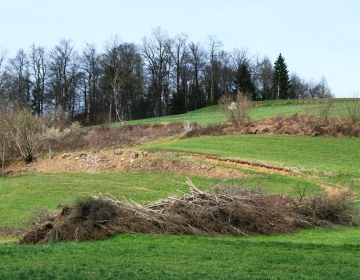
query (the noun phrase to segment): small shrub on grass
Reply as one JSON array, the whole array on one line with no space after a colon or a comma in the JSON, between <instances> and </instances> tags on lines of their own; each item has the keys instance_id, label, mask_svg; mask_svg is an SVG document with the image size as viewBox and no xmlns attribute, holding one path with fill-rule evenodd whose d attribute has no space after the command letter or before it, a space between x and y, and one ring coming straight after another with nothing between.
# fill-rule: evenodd
<instances>
[{"instance_id":1,"label":"small shrub on grass","mask_svg":"<svg viewBox=\"0 0 360 280\"><path fill-rule=\"evenodd\" d=\"M242 92L238 91L235 99L229 95L225 95L220 98L219 103L221 111L225 114L229 121L238 128L242 128L250 119L249 111L251 104L251 100L248 95Z\"/></svg>"},{"instance_id":2,"label":"small shrub on grass","mask_svg":"<svg viewBox=\"0 0 360 280\"><path fill-rule=\"evenodd\" d=\"M345 103L345 107L348 115L348 119L349 123L355 124L360 122L360 100L359 98L355 98L357 99L354 99Z\"/></svg>"},{"instance_id":3,"label":"small shrub on grass","mask_svg":"<svg viewBox=\"0 0 360 280\"><path fill-rule=\"evenodd\" d=\"M325 125L327 125L331 116L331 110L333 106L333 99L329 98L324 98L322 99L318 99L317 106L317 113L320 118L321 122Z\"/></svg>"}]
</instances>

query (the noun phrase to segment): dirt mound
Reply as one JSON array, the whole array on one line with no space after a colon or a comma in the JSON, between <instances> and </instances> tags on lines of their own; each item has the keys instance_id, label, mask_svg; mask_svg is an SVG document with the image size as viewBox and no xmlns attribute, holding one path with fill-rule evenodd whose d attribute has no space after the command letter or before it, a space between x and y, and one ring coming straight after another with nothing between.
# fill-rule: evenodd
<instances>
[{"instance_id":1,"label":"dirt mound","mask_svg":"<svg viewBox=\"0 0 360 280\"><path fill-rule=\"evenodd\" d=\"M75 154L65 153L56 157L48 158L39 158L32 163L27 165L23 164L12 166L12 174L28 172L62 173L67 172L76 173L80 172L95 173L102 173L106 172L119 173L123 172L132 173L140 173L161 172L182 174L195 175L216 178L249 178L253 176L240 171L221 167L210 164L197 162L193 160L172 159L167 157L161 157L146 151L136 151L119 149L114 151L103 151L96 153L87 153Z\"/></svg>"},{"instance_id":2,"label":"dirt mound","mask_svg":"<svg viewBox=\"0 0 360 280\"><path fill-rule=\"evenodd\" d=\"M191 194L185 194L181 197L170 197L145 206L134 203L125 203L114 199L93 197L78 200L74 206L63 206L54 221L47 222L40 228L33 230L26 234L20 242L22 244L34 244L66 240L73 240L78 241L102 239L118 234L131 232L157 234L177 234L215 236L225 235L240 236L249 236L259 234L277 234L285 232L293 232L299 229L314 226L327 226L335 224L348 225L359 225L359 218L351 212L350 203L346 196L329 197L318 194L314 196L295 200L287 195L266 194L240 188L214 190L205 192L198 190L191 181L187 181Z\"/></svg>"}]
</instances>

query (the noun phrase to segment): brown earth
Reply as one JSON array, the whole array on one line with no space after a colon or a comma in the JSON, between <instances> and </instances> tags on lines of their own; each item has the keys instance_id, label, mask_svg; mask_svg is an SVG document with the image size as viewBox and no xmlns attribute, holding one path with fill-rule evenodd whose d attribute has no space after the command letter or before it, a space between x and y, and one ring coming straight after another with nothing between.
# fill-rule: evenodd
<instances>
[{"instance_id":1,"label":"brown earth","mask_svg":"<svg viewBox=\"0 0 360 280\"><path fill-rule=\"evenodd\" d=\"M13 242L17 242L20 240L16 239L7 239L3 240L0 240L0 243L6 243Z\"/></svg>"},{"instance_id":2,"label":"brown earth","mask_svg":"<svg viewBox=\"0 0 360 280\"><path fill-rule=\"evenodd\" d=\"M118 149L114 151L103 151L96 153L65 153L59 156L50 158L39 158L32 163L26 165L21 163L11 166L10 170L12 175L30 172L53 173L77 173L81 172L90 173L150 173L154 172L171 173L218 178L253 178L257 176L243 171L230 168L234 167L263 173L276 174L305 178L310 180L314 179L295 168L276 166L264 163L240 159L216 157L216 156L182 152L175 152L163 150L159 154L151 153L147 151L138 151ZM330 197L341 193L351 191L343 186L337 186L335 187L322 184L321 185ZM218 166L224 165L228 167Z\"/></svg>"},{"instance_id":3,"label":"brown earth","mask_svg":"<svg viewBox=\"0 0 360 280\"><path fill-rule=\"evenodd\" d=\"M26 231L22 230L22 231L17 230L19 231L6 230L0 229L0 237L4 237L6 238L16 236L20 236L24 235ZM16 241L18 240L11 239L7 239L3 240L0 240L0 244L1 243L9 242Z\"/></svg>"},{"instance_id":4,"label":"brown earth","mask_svg":"<svg viewBox=\"0 0 360 280\"><path fill-rule=\"evenodd\" d=\"M131 173L144 173L159 172L183 174L200 176L218 178L250 178L255 176L242 171L229 168L221 167L208 163L203 163L193 160L174 159L169 157L163 157L148 152L125 150L120 149L115 151L102 151L98 153L87 153L75 154L65 153L59 156L50 158L40 158L29 164L18 164L10 167L11 175L29 172L56 173L77 173L81 172L90 173L120 173L124 172Z\"/></svg>"}]
</instances>

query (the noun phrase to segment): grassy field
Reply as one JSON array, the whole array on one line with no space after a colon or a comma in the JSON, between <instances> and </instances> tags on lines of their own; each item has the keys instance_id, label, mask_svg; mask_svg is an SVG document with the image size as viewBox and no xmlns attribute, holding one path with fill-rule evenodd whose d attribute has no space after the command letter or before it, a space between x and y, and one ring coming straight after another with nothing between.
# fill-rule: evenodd
<instances>
[{"instance_id":1,"label":"grassy field","mask_svg":"<svg viewBox=\"0 0 360 280\"><path fill-rule=\"evenodd\" d=\"M360 279L360 227L325 230L315 229L304 230L296 234L284 234L276 236L255 236L251 238L178 236L156 236L137 234L128 234L116 236L107 240L92 242L65 242L32 246L20 245L16 242L2 243L6 238L0 238L0 279L343 279ZM155 142L142 145L142 149L152 149L160 154L163 149L244 159L297 169L309 177L304 178L244 171L254 177L224 182L251 188L265 188L274 193L288 193L296 196L295 187L307 188L308 194L317 191L319 183L348 185L357 192L359 199L360 187L360 139L350 138L318 138L282 135L243 135L194 138L190 139ZM137 174L60 174L34 174L0 178L0 229L21 229L35 213L43 209L55 210L58 204L70 204L79 196L110 193L119 199L125 198L145 203L176 194L178 190L187 191L187 186L173 181L184 182L187 176L202 190L222 181L218 179L159 173ZM289 115L295 112L306 112L311 104L305 109L301 101L284 100L255 103L252 117L259 119L279 114ZM174 121L195 122L205 125L227 121L219 116L217 105L181 115L147 120L150 124ZM337 101L340 108L342 101Z\"/></svg>"},{"instance_id":2,"label":"grassy field","mask_svg":"<svg viewBox=\"0 0 360 280\"><path fill-rule=\"evenodd\" d=\"M329 182L334 182L349 185L358 185L360 178L360 138L344 138L297 136L291 135L263 135L234 135L205 137L186 139L158 144L143 146L147 149L166 149L176 151L180 151L214 155L222 157L231 157L263 162L274 165L291 167L312 175L316 175Z\"/></svg>"},{"instance_id":3,"label":"grassy field","mask_svg":"<svg viewBox=\"0 0 360 280\"><path fill-rule=\"evenodd\" d=\"M33 246L29 245L20 246L14 243L0 244L0 279L348 279L360 279L360 265L359 261L360 247L358 241L360 237L359 232L356 228L346 228L339 230L324 231L318 230L305 230L296 235L288 234L277 236L257 236L250 239L246 238L220 237L216 238L183 236L170 236L162 237L138 234L126 235L120 235L104 241L75 243L71 242Z\"/></svg>"},{"instance_id":4,"label":"grassy field","mask_svg":"<svg viewBox=\"0 0 360 280\"><path fill-rule=\"evenodd\" d=\"M282 100L260 101L252 102L252 108L250 108L250 118L254 120L258 120L276 116L278 115L285 116L289 116L295 113L318 115L318 111L323 101L314 99L305 99L301 100ZM146 124L154 124L176 122L183 122L188 123L195 122L204 126L224 123L228 121L220 110L218 105L214 105L197 110L188 112L184 114L175 115L162 117L145 119L130 121L125 122L127 125ZM345 116L346 114L344 105L346 101L353 100L351 99L333 99L332 112L332 116ZM121 123L112 123L111 127L121 126Z\"/></svg>"},{"instance_id":5,"label":"grassy field","mask_svg":"<svg viewBox=\"0 0 360 280\"><path fill-rule=\"evenodd\" d=\"M141 204L145 204L161 198L165 198L171 195L181 195L177 190L188 192L188 186L183 184L188 176L199 189L204 190L222 181L222 179L216 179L201 177L162 173L138 174L86 174L54 173L52 174L32 174L22 175L0 179L0 229L20 229L28 226L28 222L38 212L46 209L53 210L60 204L70 204L74 202L75 198L90 195L110 194L121 200L133 200ZM261 174L256 173L254 178L229 180L223 183L223 187L236 185L249 188L266 189L273 193L288 193L296 197L296 186L306 189L308 194L318 190L318 185L303 179L289 178L285 176Z\"/></svg>"}]
</instances>

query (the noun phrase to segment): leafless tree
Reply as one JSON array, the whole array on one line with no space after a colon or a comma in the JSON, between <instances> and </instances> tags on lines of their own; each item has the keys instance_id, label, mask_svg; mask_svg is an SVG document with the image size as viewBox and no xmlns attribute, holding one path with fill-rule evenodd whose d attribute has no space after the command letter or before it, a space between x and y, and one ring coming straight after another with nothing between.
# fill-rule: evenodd
<instances>
[{"instance_id":1,"label":"leafless tree","mask_svg":"<svg viewBox=\"0 0 360 280\"><path fill-rule=\"evenodd\" d=\"M28 163L32 161L34 157L34 153L39 146L46 126L43 118L34 116L27 107L20 104L19 106L6 107L2 106L0 111L1 119L2 119L0 131L2 141L1 145L5 144L7 149L18 155ZM4 160L5 149L3 147L2 156Z\"/></svg>"},{"instance_id":2,"label":"leafless tree","mask_svg":"<svg viewBox=\"0 0 360 280\"><path fill-rule=\"evenodd\" d=\"M258 56L256 59L255 65L256 69L256 73L254 83L260 96L262 100L269 100L274 99L274 97L272 91L273 72L273 68L272 64L270 60L267 56L264 56L261 60Z\"/></svg>"},{"instance_id":3,"label":"leafless tree","mask_svg":"<svg viewBox=\"0 0 360 280\"><path fill-rule=\"evenodd\" d=\"M9 59L9 62L7 66L7 70L8 96L13 100L15 100L24 104L30 104L31 86L29 66L29 63L27 55L23 49L20 49L14 58Z\"/></svg>"},{"instance_id":4,"label":"leafless tree","mask_svg":"<svg viewBox=\"0 0 360 280\"><path fill-rule=\"evenodd\" d=\"M187 98L186 91L186 75L187 65L186 67L188 56L188 51L187 34L177 34L171 41L171 45L170 53L172 61L173 66L174 78L175 86L174 87L173 100L175 104L172 105L177 107L172 110L177 113L184 113L186 110L186 103Z\"/></svg>"},{"instance_id":5,"label":"leafless tree","mask_svg":"<svg viewBox=\"0 0 360 280\"><path fill-rule=\"evenodd\" d=\"M47 57L46 52L44 47L36 46L33 44L31 47L30 59L29 64L30 64L32 81L33 85L32 96L32 106L34 111L37 115L41 115L44 111L45 84L47 77Z\"/></svg>"},{"instance_id":6,"label":"leafless tree","mask_svg":"<svg viewBox=\"0 0 360 280\"><path fill-rule=\"evenodd\" d=\"M169 38L166 32L162 31L159 27L158 29L153 30L152 37L149 38L145 37L143 39L142 52L146 62L146 66L150 76L149 86L148 90L150 95L154 96L153 97L155 116L160 116L167 112L167 106L169 99L169 77L170 73L171 57L169 43Z\"/></svg>"},{"instance_id":7,"label":"leafless tree","mask_svg":"<svg viewBox=\"0 0 360 280\"><path fill-rule=\"evenodd\" d=\"M210 68L210 104L214 103L214 86L215 80L214 76L215 76L216 67L217 58L219 54L219 50L222 46L221 40L220 42L215 35L209 35L208 38L208 53Z\"/></svg>"},{"instance_id":8,"label":"leafless tree","mask_svg":"<svg viewBox=\"0 0 360 280\"><path fill-rule=\"evenodd\" d=\"M5 62L7 54L7 51L5 50L0 48L0 98L2 94L3 96L3 92L2 88L5 78Z\"/></svg>"},{"instance_id":9,"label":"leafless tree","mask_svg":"<svg viewBox=\"0 0 360 280\"><path fill-rule=\"evenodd\" d=\"M290 99L303 98L307 98L307 89L306 84L296 73L292 73L290 77L292 87L291 85L291 87L289 93L289 97Z\"/></svg>"},{"instance_id":10,"label":"leafless tree","mask_svg":"<svg viewBox=\"0 0 360 280\"><path fill-rule=\"evenodd\" d=\"M83 78L83 99L84 103L85 123L89 123L94 121L95 115L95 111L92 107L92 104L97 104L96 99L101 99L98 97L99 91L99 87L101 75L101 66L100 64L101 58L100 54L97 53L95 45L87 44L85 49L83 51L81 59L81 68L84 73ZM90 113L93 112L93 115Z\"/></svg>"},{"instance_id":11,"label":"leafless tree","mask_svg":"<svg viewBox=\"0 0 360 280\"><path fill-rule=\"evenodd\" d=\"M74 115L77 103L78 91L80 80L82 74L79 67L79 57L74 48L72 41L70 40L61 39L58 45L57 45L51 50L48 69L49 71L49 91L51 100L54 102L55 109L61 109L66 112L69 112L72 118Z\"/></svg>"},{"instance_id":12,"label":"leafless tree","mask_svg":"<svg viewBox=\"0 0 360 280\"><path fill-rule=\"evenodd\" d=\"M102 62L103 72L104 70L105 79L110 86L111 87L111 91L109 95L109 123L111 123L112 117L112 109L114 101L117 102L117 96L116 96L119 92L121 73L120 74L121 68L121 64L120 47L121 43L118 35L116 35L111 38L107 42L105 46L105 52L103 56ZM115 106L116 110L118 110L118 106Z\"/></svg>"},{"instance_id":13,"label":"leafless tree","mask_svg":"<svg viewBox=\"0 0 360 280\"><path fill-rule=\"evenodd\" d=\"M192 79L191 84L192 88L191 92L191 96L193 104L193 109L198 109L202 98L202 90L200 86L201 73L202 73L206 64L205 60L206 56L206 53L203 47L200 43L196 43L196 44L192 42L189 46L189 64L191 65Z\"/></svg>"}]
</instances>

